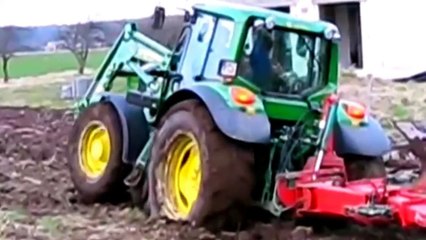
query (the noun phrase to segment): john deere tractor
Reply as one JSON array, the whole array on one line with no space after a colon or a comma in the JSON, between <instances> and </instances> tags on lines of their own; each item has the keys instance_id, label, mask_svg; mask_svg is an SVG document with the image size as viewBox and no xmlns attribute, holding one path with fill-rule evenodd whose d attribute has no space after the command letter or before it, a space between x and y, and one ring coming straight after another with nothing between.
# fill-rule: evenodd
<instances>
[{"instance_id":1,"label":"john deere tractor","mask_svg":"<svg viewBox=\"0 0 426 240\"><path fill-rule=\"evenodd\" d=\"M385 177L385 170L380 157L390 149L390 142L377 120L368 114L367 108L361 103L344 100L338 96L339 31L332 23L305 21L277 11L254 7L217 3L200 3L192 6L174 49L169 49L152 40L137 30L134 24L127 24L107 56L85 95L77 104L77 118L69 141L69 166L73 182L83 202L90 203L114 200L130 192L134 200L148 211L151 216L164 216L170 219L187 221L200 225L244 215L249 207L260 207L279 217L286 210L300 208L298 192L285 192L282 187L291 188L302 178L311 183L332 181L333 187L340 181L352 181ZM117 94L110 90L120 84L127 89ZM300 193L313 188L305 184Z\"/></svg>"}]
</instances>

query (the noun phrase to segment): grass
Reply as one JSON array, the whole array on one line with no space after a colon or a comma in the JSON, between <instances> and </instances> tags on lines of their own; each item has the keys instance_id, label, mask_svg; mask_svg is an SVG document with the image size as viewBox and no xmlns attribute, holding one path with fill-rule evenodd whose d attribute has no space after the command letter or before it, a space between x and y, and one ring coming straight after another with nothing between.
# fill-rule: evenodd
<instances>
[{"instance_id":1,"label":"grass","mask_svg":"<svg viewBox=\"0 0 426 240\"><path fill-rule=\"evenodd\" d=\"M24 85L17 87L8 87L0 88L0 105L5 106L25 106L38 107L61 108L69 108L73 107L74 101L70 100L65 100L60 98L61 88L67 82L57 82L53 83L42 83L34 85ZM125 93L126 89L126 82L124 78L117 78L115 81L111 92L120 93Z\"/></svg>"},{"instance_id":2,"label":"grass","mask_svg":"<svg viewBox=\"0 0 426 240\"><path fill-rule=\"evenodd\" d=\"M77 69L78 65L76 59L71 53L67 52L62 53L56 53L32 55L25 55L17 56L11 59L9 63L9 73L11 78L17 78L31 76L37 76L46 74L54 72L61 72L67 70ZM89 55L86 67L95 69L99 67L103 60L106 54L106 50L99 50L97 51L92 51ZM0 71L0 79L4 76L2 71ZM0 65L2 62L0 59Z\"/></svg>"},{"instance_id":3,"label":"grass","mask_svg":"<svg viewBox=\"0 0 426 240\"><path fill-rule=\"evenodd\" d=\"M67 108L72 107L72 102L64 100L60 98L60 92L61 86L65 83L51 83L49 84L43 84L31 86L24 86L17 88L4 88L0 89L0 105L7 106L31 106L33 107L46 106L54 108Z\"/></svg>"}]
</instances>

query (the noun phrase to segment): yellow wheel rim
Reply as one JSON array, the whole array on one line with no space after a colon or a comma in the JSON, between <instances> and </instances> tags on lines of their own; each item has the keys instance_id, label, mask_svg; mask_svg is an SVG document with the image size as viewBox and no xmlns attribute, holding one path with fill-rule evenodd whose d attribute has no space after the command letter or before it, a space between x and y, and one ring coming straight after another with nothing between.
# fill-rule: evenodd
<instances>
[{"instance_id":1,"label":"yellow wheel rim","mask_svg":"<svg viewBox=\"0 0 426 240\"><path fill-rule=\"evenodd\" d=\"M80 165L81 169L88 178L92 179L96 179L102 176L107 166L110 157L111 149L111 142L110 137L108 131L104 125L101 122L95 121L89 123L83 131L81 135L80 142Z\"/></svg>"},{"instance_id":2,"label":"yellow wheel rim","mask_svg":"<svg viewBox=\"0 0 426 240\"><path fill-rule=\"evenodd\" d=\"M201 166L200 151L197 142L192 134L184 133L186 134L180 134L173 142L167 157L165 180L166 180L166 203L172 215L185 219L188 215L197 199L199 193L201 180Z\"/></svg>"}]
</instances>

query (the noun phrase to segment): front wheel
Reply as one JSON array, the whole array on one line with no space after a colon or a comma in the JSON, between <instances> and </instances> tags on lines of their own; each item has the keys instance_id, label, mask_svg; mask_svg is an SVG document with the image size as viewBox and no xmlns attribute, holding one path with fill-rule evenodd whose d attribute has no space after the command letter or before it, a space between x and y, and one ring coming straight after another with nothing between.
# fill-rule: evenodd
<instances>
[{"instance_id":1,"label":"front wheel","mask_svg":"<svg viewBox=\"0 0 426 240\"><path fill-rule=\"evenodd\" d=\"M235 222L230 220L242 220L244 206L250 205L254 182L254 154L252 150L224 136L215 125L209 113L201 103L195 100L187 100L173 106L162 119L159 129L155 136L149 171L150 208L153 215L165 215L168 219L189 221L194 225L218 228Z\"/></svg>"},{"instance_id":2,"label":"front wheel","mask_svg":"<svg viewBox=\"0 0 426 240\"><path fill-rule=\"evenodd\" d=\"M68 165L72 180L82 202L87 203L92 203L102 201L113 201L121 199L126 193L123 181L129 170L129 166L124 164L121 157L122 153L122 131L118 115L112 105L105 103L97 103L84 110L78 118L73 126L69 140L68 157Z\"/></svg>"}]
</instances>

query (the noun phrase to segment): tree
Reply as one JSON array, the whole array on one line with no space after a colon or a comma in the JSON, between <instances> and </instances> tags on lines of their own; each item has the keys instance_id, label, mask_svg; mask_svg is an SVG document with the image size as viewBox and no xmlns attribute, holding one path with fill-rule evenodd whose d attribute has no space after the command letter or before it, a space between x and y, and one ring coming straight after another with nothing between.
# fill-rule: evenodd
<instances>
[{"instance_id":1,"label":"tree","mask_svg":"<svg viewBox=\"0 0 426 240\"><path fill-rule=\"evenodd\" d=\"M60 35L61 40L64 41L65 45L64 47L72 53L75 57L77 61L79 66L78 71L79 74L84 74L85 69L90 48L93 47L97 43L101 43L105 41L105 36L101 28L97 26L95 22L88 22L86 23L80 23L75 25L63 27L61 30Z\"/></svg>"},{"instance_id":2,"label":"tree","mask_svg":"<svg viewBox=\"0 0 426 240\"><path fill-rule=\"evenodd\" d=\"M2 62L2 69L4 76L4 81L6 84L9 80L9 73L8 68L9 62L12 57L15 50L12 45L12 44L16 39L16 34L15 27L9 26L5 27L0 28L0 55Z\"/></svg>"}]
</instances>

